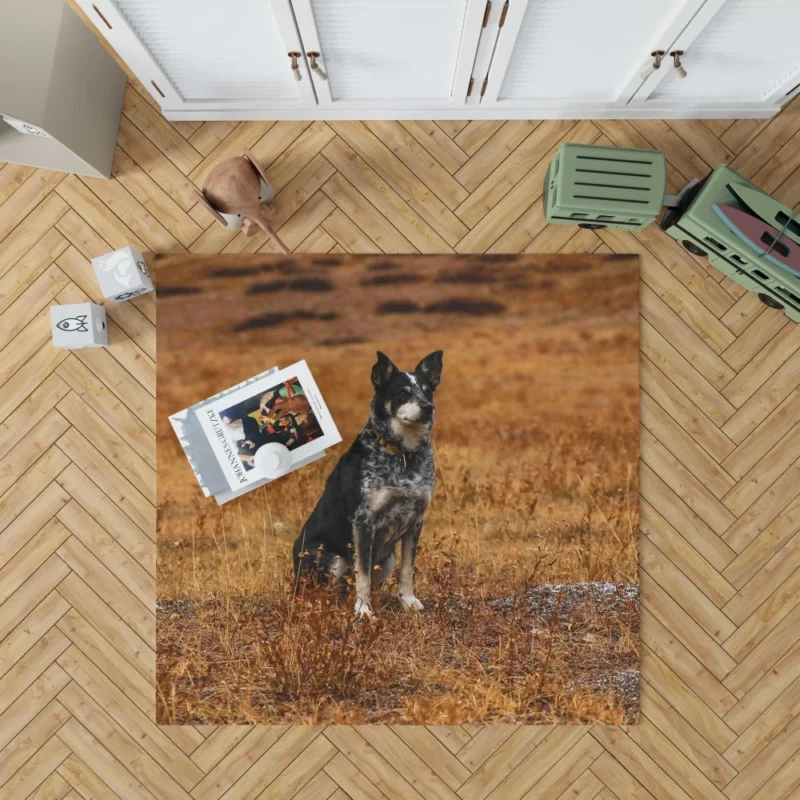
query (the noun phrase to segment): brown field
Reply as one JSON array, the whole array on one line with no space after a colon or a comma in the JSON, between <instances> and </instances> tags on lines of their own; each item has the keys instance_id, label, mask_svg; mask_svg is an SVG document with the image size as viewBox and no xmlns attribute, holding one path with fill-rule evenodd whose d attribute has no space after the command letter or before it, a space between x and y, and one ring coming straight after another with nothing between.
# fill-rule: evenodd
<instances>
[{"instance_id":1,"label":"brown field","mask_svg":"<svg viewBox=\"0 0 800 800\"><path fill-rule=\"evenodd\" d=\"M159 259L158 448L158 713L160 723L302 722L452 724L467 722L634 722L638 713L638 604L637 600L638 462L638 259L630 257L220 257L172 256ZM427 607L418 615L401 612L391 583L374 596L377 620L356 623L348 603L320 590L292 598L291 547L334 465L367 420L371 388L369 374L379 348L405 370L435 348L444 350L444 369L436 400L437 484L418 550L416 594ZM325 458L221 508L202 495L169 424L168 415L275 364L282 366L306 358L345 440Z\"/></svg>"}]
</instances>

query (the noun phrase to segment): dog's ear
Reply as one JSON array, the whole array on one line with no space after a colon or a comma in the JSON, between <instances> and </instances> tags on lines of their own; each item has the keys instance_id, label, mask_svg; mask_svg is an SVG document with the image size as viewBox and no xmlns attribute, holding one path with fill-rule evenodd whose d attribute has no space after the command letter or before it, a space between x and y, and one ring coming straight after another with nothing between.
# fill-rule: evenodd
<instances>
[{"instance_id":1,"label":"dog's ear","mask_svg":"<svg viewBox=\"0 0 800 800\"><path fill-rule=\"evenodd\" d=\"M372 383L376 389L387 382L395 372L397 368L389 358L383 352L377 351L377 363L372 367L371 379Z\"/></svg>"},{"instance_id":2,"label":"dog's ear","mask_svg":"<svg viewBox=\"0 0 800 800\"><path fill-rule=\"evenodd\" d=\"M443 351L438 350L425 357L416 367L415 372L420 374L431 384L434 389L438 386L441 377L442 365Z\"/></svg>"}]
</instances>

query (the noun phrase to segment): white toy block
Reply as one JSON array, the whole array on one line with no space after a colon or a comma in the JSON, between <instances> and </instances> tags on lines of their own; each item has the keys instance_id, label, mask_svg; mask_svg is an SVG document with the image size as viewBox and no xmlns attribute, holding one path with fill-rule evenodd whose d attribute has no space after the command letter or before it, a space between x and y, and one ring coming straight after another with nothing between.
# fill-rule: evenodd
<instances>
[{"instance_id":1,"label":"white toy block","mask_svg":"<svg viewBox=\"0 0 800 800\"><path fill-rule=\"evenodd\" d=\"M50 308L53 345L58 348L75 349L90 347L106 346L108 342L105 307L87 302L70 305L55 305Z\"/></svg>"},{"instance_id":2,"label":"white toy block","mask_svg":"<svg viewBox=\"0 0 800 800\"><path fill-rule=\"evenodd\" d=\"M102 293L105 298L119 302L124 301L154 290L154 286L142 254L130 247L125 247L119 250L100 256L92 260L96 276Z\"/></svg>"}]
</instances>

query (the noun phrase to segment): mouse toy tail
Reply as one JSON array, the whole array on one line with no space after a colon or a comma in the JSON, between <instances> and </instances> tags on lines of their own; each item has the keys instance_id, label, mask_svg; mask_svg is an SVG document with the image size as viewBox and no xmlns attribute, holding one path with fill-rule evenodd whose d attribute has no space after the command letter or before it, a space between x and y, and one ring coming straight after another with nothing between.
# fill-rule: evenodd
<instances>
[{"instance_id":1,"label":"mouse toy tail","mask_svg":"<svg viewBox=\"0 0 800 800\"><path fill-rule=\"evenodd\" d=\"M276 244L282 253L287 254L291 252L275 231L266 217L262 214L259 214L252 219Z\"/></svg>"}]
</instances>

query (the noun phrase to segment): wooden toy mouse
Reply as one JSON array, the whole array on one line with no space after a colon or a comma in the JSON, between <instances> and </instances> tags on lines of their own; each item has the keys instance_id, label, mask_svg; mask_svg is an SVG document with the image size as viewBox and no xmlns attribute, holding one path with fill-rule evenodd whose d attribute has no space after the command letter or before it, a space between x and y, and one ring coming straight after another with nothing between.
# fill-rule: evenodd
<instances>
[{"instance_id":1,"label":"wooden toy mouse","mask_svg":"<svg viewBox=\"0 0 800 800\"><path fill-rule=\"evenodd\" d=\"M212 215L226 228L237 228L242 226L246 236L253 236L257 228L261 228L276 244L283 253L290 253L289 249L283 242L272 227L269 220L276 212L271 204L261 202L261 182L271 189L271 184L265 173L248 149L243 156L226 159L212 169L207 178L200 198Z\"/></svg>"}]
</instances>

